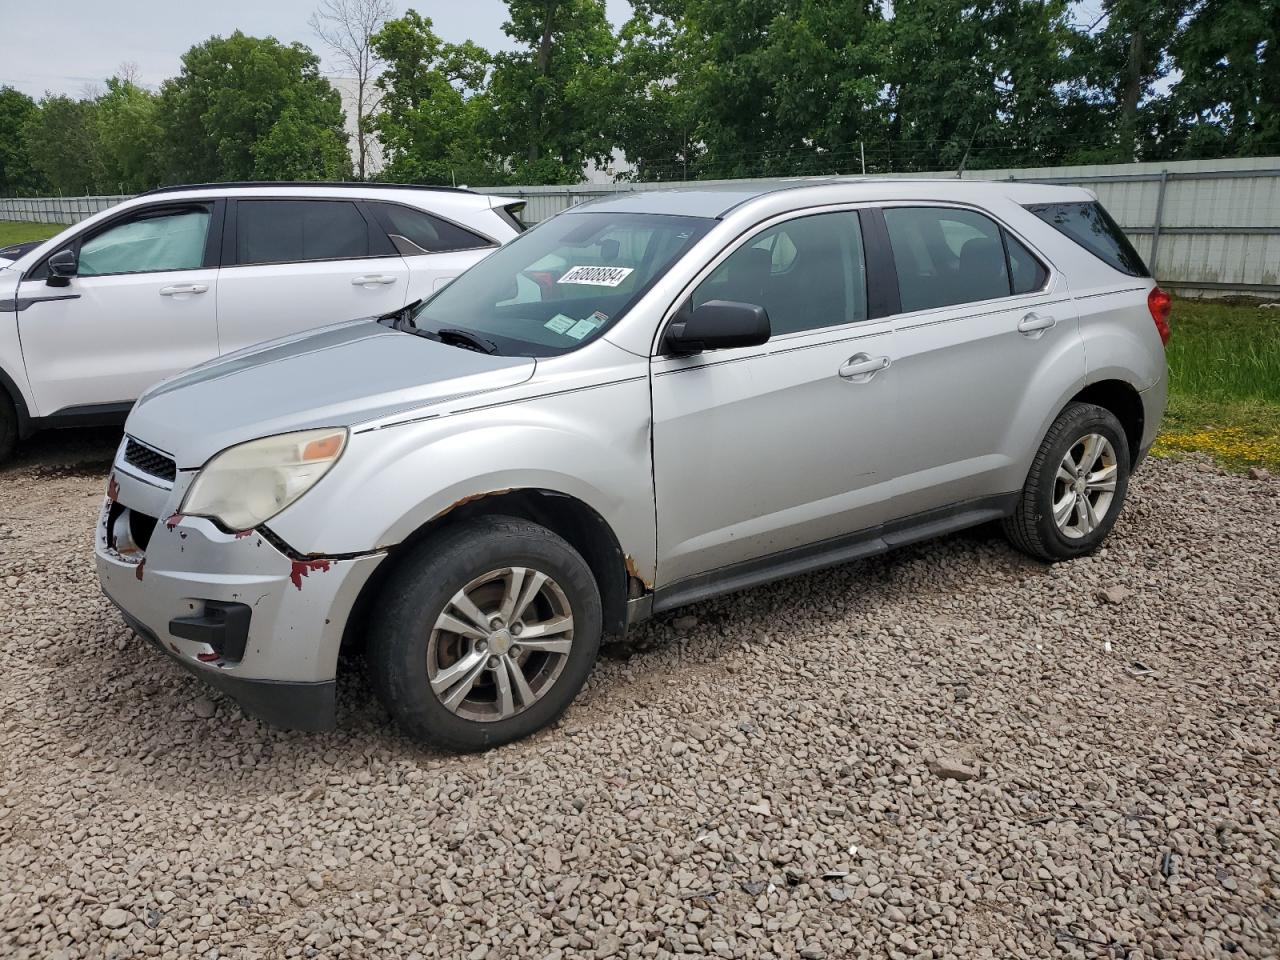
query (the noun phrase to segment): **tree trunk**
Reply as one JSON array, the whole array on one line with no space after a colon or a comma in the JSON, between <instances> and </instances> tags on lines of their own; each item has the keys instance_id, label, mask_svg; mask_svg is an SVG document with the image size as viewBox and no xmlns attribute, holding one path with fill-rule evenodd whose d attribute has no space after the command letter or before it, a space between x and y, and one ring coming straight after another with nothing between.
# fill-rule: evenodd
<instances>
[{"instance_id":1,"label":"tree trunk","mask_svg":"<svg viewBox=\"0 0 1280 960\"><path fill-rule=\"evenodd\" d=\"M1136 160L1137 142L1137 117L1138 105L1142 91L1144 51L1144 43L1140 24L1135 22L1131 26L1128 49L1128 59L1126 67L1126 80L1123 95L1121 115L1120 144L1126 162Z\"/></svg>"},{"instance_id":2,"label":"tree trunk","mask_svg":"<svg viewBox=\"0 0 1280 960\"><path fill-rule=\"evenodd\" d=\"M366 175L366 109L365 98L366 76L363 70L357 78L357 174L359 180L364 182Z\"/></svg>"},{"instance_id":3,"label":"tree trunk","mask_svg":"<svg viewBox=\"0 0 1280 960\"><path fill-rule=\"evenodd\" d=\"M545 100L543 84L539 82L535 88L534 114L528 153L528 160L531 164L537 161L540 151ZM548 75L552 43L554 0L548 3L543 32L539 45L537 64L539 81L545 80Z\"/></svg>"}]
</instances>

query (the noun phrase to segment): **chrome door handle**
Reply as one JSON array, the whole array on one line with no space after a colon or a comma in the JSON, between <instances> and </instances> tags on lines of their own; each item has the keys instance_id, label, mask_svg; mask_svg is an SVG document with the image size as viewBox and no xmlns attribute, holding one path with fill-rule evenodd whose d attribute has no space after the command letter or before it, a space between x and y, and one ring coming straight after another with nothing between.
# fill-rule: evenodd
<instances>
[{"instance_id":1,"label":"chrome door handle","mask_svg":"<svg viewBox=\"0 0 1280 960\"><path fill-rule=\"evenodd\" d=\"M1031 312L1025 315L1018 323L1017 328L1020 333L1031 335L1035 335L1053 327L1058 322L1054 316L1041 315Z\"/></svg>"},{"instance_id":2,"label":"chrome door handle","mask_svg":"<svg viewBox=\"0 0 1280 960\"><path fill-rule=\"evenodd\" d=\"M174 296L188 294L201 294L207 292L208 288L208 284L196 283L188 283L186 284L176 284L163 287L159 290L159 294L163 296Z\"/></svg>"},{"instance_id":3,"label":"chrome door handle","mask_svg":"<svg viewBox=\"0 0 1280 960\"><path fill-rule=\"evenodd\" d=\"M841 378L855 382L865 382L871 379L876 373L889 367L892 361L888 356L872 357L864 353L859 353L849 358L838 370L838 374Z\"/></svg>"},{"instance_id":4,"label":"chrome door handle","mask_svg":"<svg viewBox=\"0 0 1280 960\"><path fill-rule=\"evenodd\" d=\"M395 283L397 278L395 276L381 275L366 275L358 277L352 279L351 284L364 286L371 285L387 285Z\"/></svg>"}]
</instances>

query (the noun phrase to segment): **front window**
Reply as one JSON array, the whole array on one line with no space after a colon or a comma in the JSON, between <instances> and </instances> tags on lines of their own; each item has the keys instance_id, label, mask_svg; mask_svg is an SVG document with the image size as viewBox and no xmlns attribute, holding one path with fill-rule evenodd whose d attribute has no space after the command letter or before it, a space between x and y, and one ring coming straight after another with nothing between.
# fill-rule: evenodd
<instances>
[{"instance_id":1,"label":"front window","mask_svg":"<svg viewBox=\"0 0 1280 960\"><path fill-rule=\"evenodd\" d=\"M568 213L551 219L508 244L460 276L425 303L412 318L415 326L429 334L458 329L493 343L502 354L552 356L566 353L599 335L620 319L670 266L716 223L704 218L643 214Z\"/></svg>"},{"instance_id":2,"label":"front window","mask_svg":"<svg viewBox=\"0 0 1280 960\"><path fill-rule=\"evenodd\" d=\"M79 253L77 273L83 276L186 270L199 268L203 265L210 218L209 210L202 206L191 209L145 212L125 222L113 225L82 243Z\"/></svg>"}]
</instances>

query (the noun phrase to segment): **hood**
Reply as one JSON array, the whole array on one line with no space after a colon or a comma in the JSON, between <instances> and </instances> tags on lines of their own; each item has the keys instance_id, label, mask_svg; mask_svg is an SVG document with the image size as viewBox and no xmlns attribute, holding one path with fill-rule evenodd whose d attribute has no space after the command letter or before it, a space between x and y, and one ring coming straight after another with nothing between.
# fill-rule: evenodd
<instances>
[{"instance_id":1,"label":"hood","mask_svg":"<svg viewBox=\"0 0 1280 960\"><path fill-rule=\"evenodd\" d=\"M155 386L140 398L129 415L125 432L174 455L180 469L200 468L212 455L236 443L289 431L328 426L353 426L378 417L417 409L444 400L516 385L532 377L536 364L532 358L491 356L390 329L371 320L357 320L242 350L199 366Z\"/></svg>"}]
</instances>

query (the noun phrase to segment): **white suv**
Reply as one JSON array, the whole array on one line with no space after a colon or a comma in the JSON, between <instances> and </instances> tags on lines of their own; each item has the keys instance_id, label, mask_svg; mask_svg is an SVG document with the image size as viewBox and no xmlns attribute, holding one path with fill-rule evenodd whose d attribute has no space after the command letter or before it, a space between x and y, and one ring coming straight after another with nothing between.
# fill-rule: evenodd
<instances>
[{"instance_id":1,"label":"white suv","mask_svg":"<svg viewBox=\"0 0 1280 960\"><path fill-rule=\"evenodd\" d=\"M520 202L460 190L372 184L214 184L161 189L141 195L90 218L0 264L0 461L18 440L40 428L122 421L135 400L151 384L189 367L246 346L326 324L385 313L427 296L521 231Z\"/></svg>"}]
</instances>

